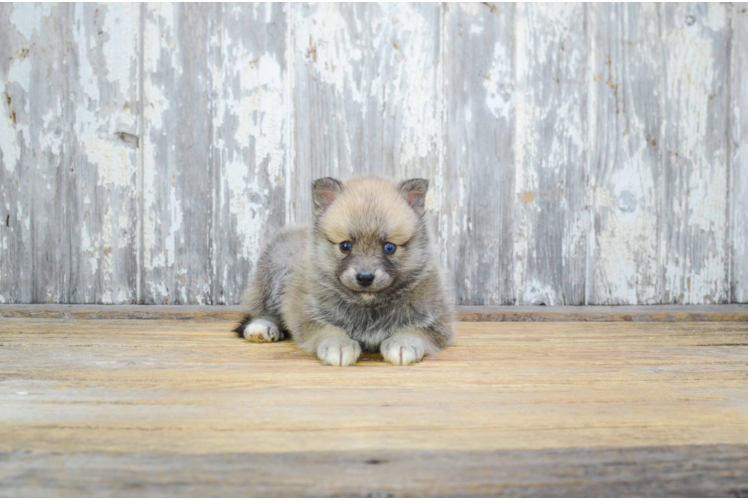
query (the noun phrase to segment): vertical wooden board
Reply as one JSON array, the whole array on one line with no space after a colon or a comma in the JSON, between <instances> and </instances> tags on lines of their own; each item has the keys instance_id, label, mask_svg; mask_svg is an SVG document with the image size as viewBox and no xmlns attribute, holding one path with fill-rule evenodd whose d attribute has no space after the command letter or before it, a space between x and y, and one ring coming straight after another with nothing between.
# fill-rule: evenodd
<instances>
[{"instance_id":1,"label":"vertical wooden board","mask_svg":"<svg viewBox=\"0 0 748 500\"><path fill-rule=\"evenodd\" d=\"M70 262L78 257L70 252L68 199L70 154L67 138L70 121L67 98L69 93L66 50L69 37L69 4L3 4L0 8L0 119L0 205L2 224L0 231L0 302L27 302L44 303L69 301Z\"/></svg>"},{"instance_id":2,"label":"vertical wooden board","mask_svg":"<svg viewBox=\"0 0 748 500\"><path fill-rule=\"evenodd\" d=\"M590 245L587 304L653 304L659 302L657 232L658 224L661 132L662 48L660 33L660 8L657 4L590 3L591 78L589 82L590 180L592 219Z\"/></svg>"},{"instance_id":3,"label":"vertical wooden board","mask_svg":"<svg viewBox=\"0 0 748 500\"><path fill-rule=\"evenodd\" d=\"M447 258L455 280L458 303L476 305L510 304L514 301L512 217L514 202L514 56L513 32L514 6L510 4L467 4L445 4L444 53L444 91L447 104L444 143L445 152L444 169L437 181L442 185L440 228L443 255Z\"/></svg>"},{"instance_id":4,"label":"vertical wooden board","mask_svg":"<svg viewBox=\"0 0 748 500\"><path fill-rule=\"evenodd\" d=\"M661 179L662 203L659 232L660 263L659 298L664 303L726 303L729 294L727 228L728 170L727 165L729 36L728 7L723 4L666 4L664 8L663 37L664 69L663 174Z\"/></svg>"},{"instance_id":5,"label":"vertical wooden board","mask_svg":"<svg viewBox=\"0 0 748 500\"><path fill-rule=\"evenodd\" d=\"M731 247L732 251L731 274L731 297L733 302L743 303L748 302L748 3L737 3L732 5L731 80L731 98L729 116L731 126L730 135L732 143L731 153L732 187Z\"/></svg>"},{"instance_id":6,"label":"vertical wooden board","mask_svg":"<svg viewBox=\"0 0 748 500\"><path fill-rule=\"evenodd\" d=\"M585 302L586 244L588 221L587 202L586 141L587 13L584 4L520 4L516 6L515 29L516 110L515 147L514 283L516 300L521 304L581 304Z\"/></svg>"},{"instance_id":7,"label":"vertical wooden board","mask_svg":"<svg viewBox=\"0 0 748 500\"><path fill-rule=\"evenodd\" d=\"M168 304L199 304L212 303L213 194L214 182L212 106L211 55L216 37L215 6L208 4L144 4L143 49L143 73L142 201L141 274L140 301L145 303Z\"/></svg>"},{"instance_id":8,"label":"vertical wooden board","mask_svg":"<svg viewBox=\"0 0 748 500\"><path fill-rule=\"evenodd\" d=\"M213 116L215 194L216 198L213 265L216 275L213 282L213 300L217 303L239 304L247 276L259 256L262 244L285 223L287 173L289 166L291 145L287 138L290 125L290 91L287 85L286 42L287 33L286 12L288 7L281 4L224 4L219 7L220 27L212 33L217 38L218 48L211 67L214 99Z\"/></svg>"},{"instance_id":9,"label":"vertical wooden board","mask_svg":"<svg viewBox=\"0 0 748 500\"><path fill-rule=\"evenodd\" d=\"M316 178L326 176L350 177L368 175L378 175L386 178L427 177L433 179L438 166L441 135L441 108L439 82L440 8L438 4L328 4L296 4L292 6L294 50L295 173L290 193L294 219L302 221L311 219L311 183ZM438 184L429 199L429 207L435 210L441 197Z\"/></svg>"},{"instance_id":10,"label":"vertical wooden board","mask_svg":"<svg viewBox=\"0 0 748 500\"><path fill-rule=\"evenodd\" d=\"M71 4L71 17L65 28L71 30L69 66L71 127L70 132L71 164L69 170L70 185L64 202L69 213L67 232L70 238L69 250L72 254L69 303L136 303L137 253L136 245L138 199L136 185L139 136L139 93L138 76L140 8L137 4L90 4Z\"/></svg>"},{"instance_id":11,"label":"vertical wooden board","mask_svg":"<svg viewBox=\"0 0 748 500\"><path fill-rule=\"evenodd\" d=\"M17 115L14 108L23 103L20 96L26 93L30 61L24 61L15 54L20 50L28 51L28 41L17 30L11 22L11 17L14 13L13 4L5 3L0 6L0 303L29 302L31 295L30 271L31 263L31 253L20 250L30 247L30 231L24 221L29 219L23 213L28 206L21 194L20 188L22 172L20 161L22 150L26 138L17 127ZM13 91L13 86L20 87Z\"/></svg>"}]
</instances>

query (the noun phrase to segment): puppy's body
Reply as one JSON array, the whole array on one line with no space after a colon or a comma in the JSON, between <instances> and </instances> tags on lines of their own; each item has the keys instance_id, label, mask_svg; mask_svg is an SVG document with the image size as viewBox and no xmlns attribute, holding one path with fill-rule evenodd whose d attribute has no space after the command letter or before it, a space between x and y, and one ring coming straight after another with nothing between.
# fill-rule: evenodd
<instances>
[{"instance_id":1,"label":"puppy's body","mask_svg":"<svg viewBox=\"0 0 748 500\"><path fill-rule=\"evenodd\" d=\"M325 364L344 365L355 363L362 351L381 351L386 361L401 365L415 362L449 344L452 338L453 300L451 289L439 263L432 236L424 218L423 204L427 187L427 181L413 180L397 185L378 179L360 179L343 184L330 178L317 180L314 187L315 215L313 224L286 229L269 242L258 261L257 268L244 297L247 317L237 331L249 340L260 342L278 341L289 333L300 347L316 354Z\"/></svg>"}]
</instances>

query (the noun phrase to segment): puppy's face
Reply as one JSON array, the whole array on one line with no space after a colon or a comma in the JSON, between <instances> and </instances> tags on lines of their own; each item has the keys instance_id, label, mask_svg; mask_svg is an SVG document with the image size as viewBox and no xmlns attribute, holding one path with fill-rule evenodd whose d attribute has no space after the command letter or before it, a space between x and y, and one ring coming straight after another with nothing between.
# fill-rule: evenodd
<instances>
[{"instance_id":1,"label":"puppy's face","mask_svg":"<svg viewBox=\"0 0 748 500\"><path fill-rule=\"evenodd\" d=\"M315 182L313 196L315 203L315 264L326 282L348 301L370 303L384 300L402 286L416 279L427 261L427 244L423 219L423 205L428 182L419 178L396 185L376 178L353 180L344 185L334 179L326 178Z\"/></svg>"}]
</instances>

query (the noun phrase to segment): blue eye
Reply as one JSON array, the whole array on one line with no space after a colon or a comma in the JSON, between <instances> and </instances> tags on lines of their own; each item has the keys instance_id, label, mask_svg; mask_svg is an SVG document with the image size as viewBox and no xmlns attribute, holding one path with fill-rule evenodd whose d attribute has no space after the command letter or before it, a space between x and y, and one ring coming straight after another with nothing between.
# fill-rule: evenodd
<instances>
[{"instance_id":1,"label":"blue eye","mask_svg":"<svg viewBox=\"0 0 748 500\"><path fill-rule=\"evenodd\" d=\"M383 250L385 254L390 255L394 254L397 248L395 244L391 243L388 242L383 245Z\"/></svg>"},{"instance_id":2,"label":"blue eye","mask_svg":"<svg viewBox=\"0 0 748 500\"><path fill-rule=\"evenodd\" d=\"M340 243L339 247L341 252L345 253L349 253L351 251L352 247L352 243L349 241L345 241L341 243Z\"/></svg>"}]
</instances>

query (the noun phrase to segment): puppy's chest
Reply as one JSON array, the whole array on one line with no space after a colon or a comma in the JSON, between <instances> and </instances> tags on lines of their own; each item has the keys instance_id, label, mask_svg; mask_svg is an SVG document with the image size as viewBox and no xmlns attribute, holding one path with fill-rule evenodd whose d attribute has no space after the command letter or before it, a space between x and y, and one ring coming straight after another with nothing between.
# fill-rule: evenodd
<instances>
[{"instance_id":1,"label":"puppy's chest","mask_svg":"<svg viewBox=\"0 0 748 500\"><path fill-rule=\"evenodd\" d=\"M383 341L393 333L385 330L370 330L368 331L359 331L349 332L349 336L360 343L363 350L367 352L376 352Z\"/></svg>"},{"instance_id":2,"label":"puppy's chest","mask_svg":"<svg viewBox=\"0 0 748 500\"><path fill-rule=\"evenodd\" d=\"M369 309L342 305L338 307L328 309L323 312L326 320L344 330L355 340L364 341L368 339L372 341L382 340L398 330L408 327L427 325L429 316L416 308L395 307L378 309Z\"/></svg>"}]
</instances>

